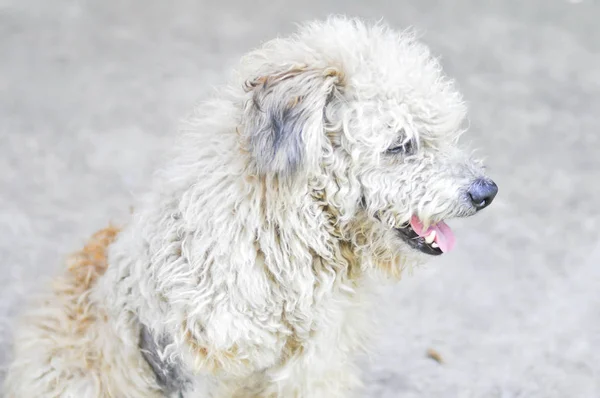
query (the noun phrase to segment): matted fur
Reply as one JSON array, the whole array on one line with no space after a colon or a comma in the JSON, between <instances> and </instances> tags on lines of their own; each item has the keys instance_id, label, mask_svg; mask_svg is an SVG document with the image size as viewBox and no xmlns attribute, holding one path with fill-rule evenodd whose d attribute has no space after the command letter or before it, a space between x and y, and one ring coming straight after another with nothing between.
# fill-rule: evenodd
<instances>
[{"instance_id":1,"label":"matted fur","mask_svg":"<svg viewBox=\"0 0 600 398\"><path fill-rule=\"evenodd\" d=\"M15 337L15 360L12 364L6 382L7 398L42 397L80 397L161 396L152 376L148 375L148 367L137 348L137 336L132 335L130 328L122 329L108 322L105 312L89 299L91 288L107 268L106 250L119 233L117 228L109 227L96 233L82 250L69 258L66 274L54 281L51 291L22 318Z\"/></svg>"},{"instance_id":2,"label":"matted fur","mask_svg":"<svg viewBox=\"0 0 600 398\"><path fill-rule=\"evenodd\" d=\"M372 280L382 275L397 279L405 267L421 263L427 258L400 238L396 229L407 225L412 216L418 216L425 225L476 213L465 192L473 181L484 176L480 166L456 146L463 124L466 110L461 97L427 48L408 34L395 32L384 26L338 17L305 25L292 37L273 40L244 57L230 84L198 108L182 134L169 163L162 169L129 223L110 246L106 273L94 284L72 273L60 283L65 285L27 315L25 325L17 332L15 360L8 371L8 396L146 397L158 394L153 373L140 357L140 324L154 336L158 359L184 380L184 397L349 397L359 389L360 377L354 360L374 331L368 316L370 297L378 290ZM406 153L390 153L389 148L406 143ZM68 315L82 309L74 330Z\"/></svg>"}]
</instances>

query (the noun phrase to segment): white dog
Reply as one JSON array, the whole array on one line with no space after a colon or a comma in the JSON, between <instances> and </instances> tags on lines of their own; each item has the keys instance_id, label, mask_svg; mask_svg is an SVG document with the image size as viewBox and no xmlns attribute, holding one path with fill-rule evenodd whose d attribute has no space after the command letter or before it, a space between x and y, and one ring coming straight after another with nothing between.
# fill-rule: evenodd
<instances>
[{"instance_id":1,"label":"white dog","mask_svg":"<svg viewBox=\"0 0 600 398\"><path fill-rule=\"evenodd\" d=\"M58 280L51 293L26 313L15 336L15 353L6 381L6 397L287 397L328 398L353 396L360 385L360 376L353 360L373 332L368 316L370 293L377 289L369 280L377 273L397 278L405 267L452 249L455 238L444 220L472 215L491 203L498 189L477 164L455 146L464 124L466 106L427 48L409 35L355 20L339 17L304 25L296 36L270 41L244 58L232 82L214 98L201 105L183 133L171 160L138 206L129 224L119 231L112 227L100 232L70 262L67 274Z\"/></svg>"}]
</instances>

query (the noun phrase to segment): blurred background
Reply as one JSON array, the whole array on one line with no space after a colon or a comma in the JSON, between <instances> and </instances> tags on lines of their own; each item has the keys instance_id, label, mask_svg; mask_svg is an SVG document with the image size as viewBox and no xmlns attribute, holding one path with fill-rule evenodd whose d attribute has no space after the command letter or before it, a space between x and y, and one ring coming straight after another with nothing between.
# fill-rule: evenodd
<instances>
[{"instance_id":1,"label":"blurred background","mask_svg":"<svg viewBox=\"0 0 600 398\"><path fill-rule=\"evenodd\" d=\"M388 289L373 318L382 321L373 355L364 363L367 397L492 397L505 398L600 397L600 238L598 230L600 194L600 7L595 0L417 1L305 0L301 1L95 0L0 0L0 370L9 358L11 320L24 298L64 266L64 259L99 228L126 220L134 196L146 187L162 153L173 140L180 120L223 79L244 52L271 38L292 32L297 22L338 13L384 20L399 30L413 26L441 60L448 74L455 77L470 106L471 129L463 139L479 149L501 191L493 205L473 219L452 221L458 241L456 250L407 275L401 283ZM428 357L427 350L435 350L443 360L442 364Z\"/></svg>"}]
</instances>

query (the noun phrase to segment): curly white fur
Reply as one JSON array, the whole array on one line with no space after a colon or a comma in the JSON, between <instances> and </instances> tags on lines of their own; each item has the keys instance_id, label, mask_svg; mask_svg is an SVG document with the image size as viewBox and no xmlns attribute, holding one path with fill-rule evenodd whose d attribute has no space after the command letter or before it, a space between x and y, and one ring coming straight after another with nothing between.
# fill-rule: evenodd
<instances>
[{"instance_id":1,"label":"curly white fur","mask_svg":"<svg viewBox=\"0 0 600 398\"><path fill-rule=\"evenodd\" d=\"M409 247L395 232L415 215L427 226L449 218L473 215L475 211L464 197L469 184L483 176L482 168L456 147L466 114L462 99L427 48L408 33L397 33L381 24L368 25L356 20L337 17L304 25L296 36L270 41L244 58L231 83L199 108L187 124L169 164L158 174L154 185L138 206L132 220L109 247L107 271L80 294L67 289L68 301L82 306L81 314L95 314L85 334L64 334L78 340L59 344L56 330L71 328L65 312L65 289L56 289L37 312L31 312L16 337L15 359L9 370L6 387L8 397L143 397L164 395L137 347L142 324L160 344L162 362L176 368L182 381L182 397L349 397L360 387L360 377L353 360L373 331L367 315L375 273L398 277L404 267L419 263L427 256ZM388 147L411 143L413 152L389 154ZM79 363L92 351L94 359L87 369ZM76 286L78 281L72 278L62 285ZM84 347L74 352L72 344Z\"/></svg>"}]
</instances>

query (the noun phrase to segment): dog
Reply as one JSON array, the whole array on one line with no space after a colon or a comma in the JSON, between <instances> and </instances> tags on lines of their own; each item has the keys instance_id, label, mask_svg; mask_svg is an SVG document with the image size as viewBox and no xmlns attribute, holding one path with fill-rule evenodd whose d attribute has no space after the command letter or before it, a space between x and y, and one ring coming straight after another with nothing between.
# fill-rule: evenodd
<instances>
[{"instance_id":1,"label":"dog","mask_svg":"<svg viewBox=\"0 0 600 398\"><path fill-rule=\"evenodd\" d=\"M245 56L228 83L187 119L166 165L159 171L124 228L109 227L95 234L86 246L69 260L67 269L44 298L24 313L14 336L14 358L6 374L6 397L298 397L317 398L352 397L360 391L361 377L355 358L364 351L373 332L369 311L380 278L398 279L404 268L415 266L452 249L456 240L446 220L474 215L491 203L499 190L479 162L458 146L458 138L465 130L466 106L453 81L444 75L439 62L412 33L396 31L384 24L338 16L302 24L293 36L271 40Z\"/></svg>"}]
</instances>

